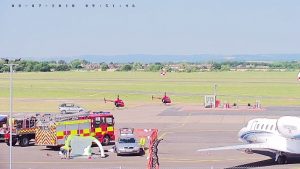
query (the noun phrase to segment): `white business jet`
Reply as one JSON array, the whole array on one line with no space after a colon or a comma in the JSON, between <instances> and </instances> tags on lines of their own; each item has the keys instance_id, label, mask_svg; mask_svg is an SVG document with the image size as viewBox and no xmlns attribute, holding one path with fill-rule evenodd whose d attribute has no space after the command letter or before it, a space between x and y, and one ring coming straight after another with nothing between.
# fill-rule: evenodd
<instances>
[{"instance_id":1,"label":"white business jet","mask_svg":"<svg viewBox=\"0 0 300 169\"><path fill-rule=\"evenodd\" d=\"M223 147L210 148L206 149L198 149L202 152L205 151L228 150L234 149L239 150L245 150L245 152L252 152L252 150L262 150L271 152L275 153L275 161L279 164L283 164L287 163L287 156L300 155L300 118L296 117L288 116L284 116L277 119L257 118L249 121L246 127L242 128L239 132L238 136L240 141L244 142L244 144L240 145L227 146Z\"/></svg>"}]
</instances>

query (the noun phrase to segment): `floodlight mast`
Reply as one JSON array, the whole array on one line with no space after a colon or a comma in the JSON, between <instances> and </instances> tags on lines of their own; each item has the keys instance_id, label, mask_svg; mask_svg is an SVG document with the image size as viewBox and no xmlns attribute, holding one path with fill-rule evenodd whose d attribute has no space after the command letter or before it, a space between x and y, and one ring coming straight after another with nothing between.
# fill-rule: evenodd
<instances>
[{"instance_id":1,"label":"floodlight mast","mask_svg":"<svg viewBox=\"0 0 300 169\"><path fill-rule=\"evenodd\" d=\"M214 87L214 94L216 97L217 93L217 84L215 82Z\"/></svg>"},{"instance_id":2,"label":"floodlight mast","mask_svg":"<svg viewBox=\"0 0 300 169\"><path fill-rule=\"evenodd\" d=\"M10 108L9 121L9 125L10 131L9 129L10 134L9 132L10 137L9 142L9 148L10 146L9 151L10 152L9 163L10 167L8 168L12 169L12 124L13 126L12 122L12 118L13 104L13 80L12 76L13 70L13 66L17 66L19 64L8 63L8 61L3 65L5 65L9 66L10 70ZM20 59L16 60L14 61L20 61ZM5 59L7 60L9 59Z\"/></svg>"}]
</instances>

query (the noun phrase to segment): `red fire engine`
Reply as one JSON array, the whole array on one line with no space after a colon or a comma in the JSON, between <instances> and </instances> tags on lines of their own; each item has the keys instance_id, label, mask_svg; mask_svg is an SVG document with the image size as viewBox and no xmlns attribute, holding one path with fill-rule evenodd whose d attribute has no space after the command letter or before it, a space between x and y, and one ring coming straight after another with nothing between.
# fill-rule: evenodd
<instances>
[{"instance_id":1,"label":"red fire engine","mask_svg":"<svg viewBox=\"0 0 300 169\"><path fill-rule=\"evenodd\" d=\"M4 141L4 133L5 135L6 131L7 126L6 128L7 122L7 115L0 115L0 140L3 141Z\"/></svg>"},{"instance_id":2,"label":"red fire engine","mask_svg":"<svg viewBox=\"0 0 300 169\"><path fill-rule=\"evenodd\" d=\"M113 115L108 112L90 112L92 113L76 114L68 114L52 116L50 115L43 116L37 123L37 127L35 141L36 145L54 146L58 146L63 145L66 139L69 135L90 136L97 138L103 145L108 145L111 140L115 140L114 129L114 119Z\"/></svg>"},{"instance_id":3,"label":"red fire engine","mask_svg":"<svg viewBox=\"0 0 300 169\"><path fill-rule=\"evenodd\" d=\"M23 146L28 146L30 142L30 140L35 138L35 134L36 124L38 114L34 115L29 115L21 114L17 116L12 118L11 120L13 125L12 126L12 143L13 147L18 141L20 146L25 147ZM4 139L8 146L9 144L10 146L10 138L9 127L11 126L9 123L10 120L6 120L8 121L8 125L6 129L7 133L4 134Z\"/></svg>"}]
</instances>

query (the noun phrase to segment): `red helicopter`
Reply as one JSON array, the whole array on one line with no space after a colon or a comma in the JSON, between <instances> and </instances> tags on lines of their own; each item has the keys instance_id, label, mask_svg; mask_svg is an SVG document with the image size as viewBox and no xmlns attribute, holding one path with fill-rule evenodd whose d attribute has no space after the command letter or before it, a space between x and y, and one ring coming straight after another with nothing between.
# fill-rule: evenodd
<instances>
[{"instance_id":1,"label":"red helicopter","mask_svg":"<svg viewBox=\"0 0 300 169\"><path fill-rule=\"evenodd\" d=\"M105 103L108 102L114 102L115 107L118 107L116 108L120 107L124 107L125 106L125 102L124 104L123 99L122 101L119 97L119 94L116 100L109 100L104 98Z\"/></svg>"},{"instance_id":2,"label":"red helicopter","mask_svg":"<svg viewBox=\"0 0 300 169\"><path fill-rule=\"evenodd\" d=\"M162 103L166 104L170 104L171 102L171 101L170 97L166 95L166 91L163 97L156 97L152 95L152 100L155 99L161 99Z\"/></svg>"}]
</instances>

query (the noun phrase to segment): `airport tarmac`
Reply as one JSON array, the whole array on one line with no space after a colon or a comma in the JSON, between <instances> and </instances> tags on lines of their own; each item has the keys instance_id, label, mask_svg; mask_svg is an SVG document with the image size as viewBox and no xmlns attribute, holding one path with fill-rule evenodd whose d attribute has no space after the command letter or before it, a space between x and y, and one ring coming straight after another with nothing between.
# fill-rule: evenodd
<instances>
[{"instance_id":1,"label":"airport tarmac","mask_svg":"<svg viewBox=\"0 0 300 169\"><path fill-rule=\"evenodd\" d=\"M297 116L300 111L300 107L267 107L259 110L249 109L226 109L204 109L197 105L182 105L176 104L169 106L158 104L157 105L151 104L121 110L115 109L111 111L115 117L115 128L127 127L142 128L157 128L159 131L159 136L164 139L159 145L159 160L161 169L189 169L250 168L256 167L265 168L276 168L280 169L295 168L300 168L300 159L292 159L285 165L276 165L270 157L258 154L248 154L235 150L208 152L197 152L196 149L241 144L236 136L238 132L251 118L261 117L276 118L286 115ZM91 159L83 158L79 158L67 160L61 160L58 155L58 151L51 150L41 146L36 146L22 147L16 146L12 148L13 150L13 169L80 169L84 168L131 169L147 168L147 153L143 156L118 156L111 152L106 152L107 158L96 158ZM0 143L0 168L9 168L9 147L4 143ZM105 150L110 149L113 145L104 147Z\"/></svg>"}]
</instances>

